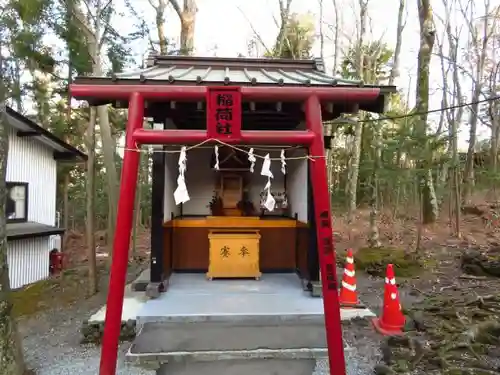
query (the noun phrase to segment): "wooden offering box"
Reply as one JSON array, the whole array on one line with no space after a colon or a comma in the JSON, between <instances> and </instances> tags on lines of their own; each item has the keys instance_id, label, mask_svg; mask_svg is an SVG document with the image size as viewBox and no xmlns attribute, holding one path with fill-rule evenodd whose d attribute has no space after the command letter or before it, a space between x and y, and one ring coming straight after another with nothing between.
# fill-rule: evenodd
<instances>
[{"instance_id":1,"label":"wooden offering box","mask_svg":"<svg viewBox=\"0 0 500 375\"><path fill-rule=\"evenodd\" d=\"M209 280L213 278L254 278L258 280L261 275L259 264L259 245L260 235L258 231L254 230L241 230L221 229L219 230L211 230L209 233L209 241L210 245L209 256L209 266L206 276Z\"/></svg>"}]
</instances>

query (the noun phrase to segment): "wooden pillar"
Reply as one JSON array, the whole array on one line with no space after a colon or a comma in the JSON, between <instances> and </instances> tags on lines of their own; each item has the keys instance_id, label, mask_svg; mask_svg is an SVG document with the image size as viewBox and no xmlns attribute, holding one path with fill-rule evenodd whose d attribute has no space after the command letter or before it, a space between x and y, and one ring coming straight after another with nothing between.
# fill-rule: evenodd
<instances>
[{"instance_id":1,"label":"wooden pillar","mask_svg":"<svg viewBox=\"0 0 500 375\"><path fill-rule=\"evenodd\" d=\"M156 298L163 288L164 274L164 264L163 260L164 256L164 230L163 226L164 218L165 173L166 162L162 147L155 147L152 156L152 180L151 203L151 247L150 270L150 284L147 289L148 296ZM163 128L162 124L159 125Z\"/></svg>"},{"instance_id":2,"label":"wooden pillar","mask_svg":"<svg viewBox=\"0 0 500 375\"><path fill-rule=\"evenodd\" d=\"M307 261L309 278L308 289L313 290L313 285L319 283L319 267L318 246L316 225L313 195L310 167L308 164L307 177L307 205L308 227L308 239ZM316 285L320 288L320 285Z\"/></svg>"}]
</instances>

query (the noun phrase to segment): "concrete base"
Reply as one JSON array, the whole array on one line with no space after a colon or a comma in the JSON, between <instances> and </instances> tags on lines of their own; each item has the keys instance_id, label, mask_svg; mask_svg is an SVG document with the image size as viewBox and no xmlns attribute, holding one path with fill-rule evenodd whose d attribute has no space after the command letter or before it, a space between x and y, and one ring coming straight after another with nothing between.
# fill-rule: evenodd
<instances>
[{"instance_id":1,"label":"concrete base","mask_svg":"<svg viewBox=\"0 0 500 375\"><path fill-rule=\"evenodd\" d=\"M312 286L311 295L313 297L317 297L321 298L322 296L322 286L320 282L312 282Z\"/></svg>"},{"instance_id":2,"label":"concrete base","mask_svg":"<svg viewBox=\"0 0 500 375\"><path fill-rule=\"evenodd\" d=\"M294 274L264 274L261 280L219 280L207 281L203 274L173 274L170 278L168 291L157 298L146 301L137 314L137 336L127 354L127 361L144 368L156 370L158 375L218 374L223 375L247 375L264 374L313 375L314 364L327 356L323 309L323 299L311 297L311 292L304 290L301 280ZM345 320L374 316L369 309L341 309L341 318Z\"/></svg>"},{"instance_id":3,"label":"concrete base","mask_svg":"<svg viewBox=\"0 0 500 375\"><path fill-rule=\"evenodd\" d=\"M131 285L132 291L137 292L145 292L149 283L149 281L145 280L137 280Z\"/></svg>"},{"instance_id":4,"label":"concrete base","mask_svg":"<svg viewBox=\"0 0 500 375\"><path fill-rule=\"evenodd\" d=\"M126 296L123 303L122 322L132 321L136 320L137 313L140 309L144 303L144 301L141 297L137 296ZM92 315L88 321L89 323L104 322L105 318L106 310L106 306L102 306L96 313Z\"/></svg>"},{"instance_id":5,"label":"concrete base","mask_svg":"<svg viewBox=\"0 0 500 375\"><path fill-rule=\"evenodd\" d=\"M324 321L323 302L322 298L311 298L311 292L303 290L302 281L294 274L264 274L260 281L252 280L217 280L207 281L203 274L173 274L170 278L167 292L161 294L158 298L147 301L138 312L137 319L137 326L138 330L144 323L165 322L176 322L180 323L209 321L228 322L241 322L256 321L260 323L275 324L285 321L298 321L307 320L311 322L321 323ZM341 319L348 320L357 317L374 317L373 313L367 309L341 309Z\"/></svg>"},{"instance_id":6,"label":"concrete base","mask_svg":"<svg viewBox=\"0 0 500 375\"><path fill-rule=\"evenodd\" d=\"M134 280L131 284L131 290L135 292L145 292L147 289L147 287L150 282L150 271L149 267L143 271L136 280Z\"/></svg>"},{"instance_id":7,"label":"concrete base","mask_svg":"<svg viewBox=\"0 0 500 375\"><path fill-rule=\"evenodd\" d=\"M154 299L159 297L160 295L164 290L165 289L163 283L155 283L151 282L149 283L148 283L145 291L148 298Z\"/></svg>"},{"instance_id":8,"label":"concrete base","mask_svg":"<svg viewBox=\"0 0 500 375\"><path fill-rule=\"evenodd\" d=\"M213 362L208 365L205 363L170 363L162 365L157 372L157 375L255 375L311 375L315 367L315 360L308 359L303 360L253 359L251 360L241 360Z\"/></svg>"}]
</instances>

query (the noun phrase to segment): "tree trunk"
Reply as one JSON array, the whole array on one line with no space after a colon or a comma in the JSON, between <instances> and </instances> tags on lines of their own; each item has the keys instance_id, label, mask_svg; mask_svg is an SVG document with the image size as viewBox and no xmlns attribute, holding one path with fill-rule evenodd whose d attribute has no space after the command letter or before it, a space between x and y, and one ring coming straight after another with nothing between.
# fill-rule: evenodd
<instances>
[{"instance_id":1,"label":"tree trunk","mask_svg":"<svg viewBox=\"0 0 500 375\"><path fill-rule=\"evenodd\" d=\"M141 216L142 188L144 181L142 177L144 173L140 173L138 177L138 184L135 197L133 225L132 240L132 255L135 256L136 254L137 239L138 229L141 225ZM141 172L144 167L144 160L146 155L142 153L140 155L140 160Z\"/></svg>"},{"instance_id":2,"label":"tree trunk","mask_svg":"<svg viewBox=\"0 0 500 375\"><path fill-rule=\"evenodd\" d=\"M495 67L491 71L489 75L489 90L492 97L488 104L488 115L490 122L491 129L490 150L490 157L491 169L494 174L496 174L498 169L498 156L500 137L500 107L498 101L493 98L497 92L497 88L500 72L500 61L495 61ZM496 190L495 192L495 201L496 199Z\"/></svg>"},{"instance_id":3,"label":"tree trunk","mask_svg":"<svg viewBox=\"0 0 500 375\"><path fill-rule=\"evenodd\" d=\"M420 114L417 118L415 128L417 137L422 138L426 137L427 127L427 113L429 105L429 77L430 63L435 37L435 32L432 11L430 4L430 0L417 0L419 14L420 28L420 46L418 56L418 63L415 111ZM419 173L422 216L422 223L425 224L431 223L436 221L438 214L438 203L433 183L432 172L430 168L429 151L424 152L418 165Z\"/></svg>"},{"instance_id":4,"label":"tree trunk","mask_svg":"<svg viewBox=\"0 0 500 375\"><path fill-rule=\"evenodd\" d=\"M179 18L181 24L180 45L180 54L185 55L192 55L194 52L194 44L195 26L196 16L198 9L196 4L196 0L184 0L183 8L180 7L178 0L169 0L171 4L176 12Z\"/></svg>"},{"instance_id":5,"label":"tree trunk","mask_svg":"<svg viewBox=\"0 0 500 375\"><path fill-rule=\"evenodd\" d=\"M334 41L334 54L333 58L334 62L333 71L333 75L337 74L338 63L340 47L340 14L338 7L337 0L333 0L333 4L335 19Z\"/></svg>"},{"instance_id":6,"label":"tree trunk","mask_svg":"<svg viewBox=\"0 0 500 375\"><path fill-rule=\"evenodd\" d=\"M363 123L360 121L358 121L355 126L355 131L350 162L350 168L348 179L348 223L352 222L357 208L357 187L358 183L359 169L361 150L362 139L363 133ZM363 118L360 114L359 120L363 120Z\"/></svg>"},{"instance_id":7,"label":"tree trunk","mask_svg":"<svg viewBox=\"0 0 500 375\"><path fill-rule=\"evenodd\" d=\"M111 261L112 246L111 244L114 238L118 197L118 178L115 161L115 147L110 126L107 106L99 106L97 109L97 117L99 120L99 127L101 136L104 164L106 170L106 174L108 191L108 217L109 223L107 232L109 260ZM94 6L95 10L95 16L93 22L90 23L81 10L77 7L74 8L74 13L75 19L80 25L83 33L86 36L89 54L93 63L92 68L92 74L95 76L102 76L102 69L101 52L107 28L102 26L103 20L103 12L110 6L110 2L103 6L101 0L97 0Z\"/></svg>"},{"instance_id":8,"label":"tree trunk","mask_svg":"<svg viewBox=\"0 0 500 375\"><path fill-rule=\"evenodd\" d=\"M360 113L355 126L355 130L351 166L348 181L348 223L352 222L357 206L357 191L362 140L363 130L363 122L364 116ZM357 45L358 50L357 53L357 74L359 79L363 81L364 73L364 56L363 45L366 32L368 1L361 0L359 1L360 11L359 39Z\"/></svg>"},{"instance_id":9,"label":"tree trunk","mask_svg":"<svg viewBox=\"0 0 500 375\"><path fill-rule=\"evenodd\" d=\"M105 105L97 107L97 116L102 144L103 158L104 166L106 170L106 174L108 193L108 226L106 235L107 241L107 250L109 255L108 259L111 260L112 248L113 239L114 241L118 198L118 179L115 161L115 148L109 121L108 107ZM100 11L98 9L96 18L94 34L94 43L89 43L89 50L93 63L92 71L94 76L102 76L102 66L100 46L103 37L101 29ZM98 0L97 8L101 9L102 6Z\"/></svg>"},{"instance_id":10,"label":"tree trunk","mask_svg":"<svg viewBox=\"0 0 500 375\"><path fill-rule=\"evenodd\" d=\"M86 145L88 157L87 163L86 184L86 238L87 246L88 268L88 287L89 295L93 295L98 292L96 257L95 232L95 146L95 133L96 113L97 111L95 107L90 107L90 117L86 135Z\"/></svg>"},{"instance_id":11,"label":"tree trunk","mask_svg":"<svg viewBox=\"0 0 500 375\"><path fill-rule=\"evenodd\" d=\"M469 123L469 140L466 160L464 174L463 202L467 202L472 192L472 189L475 183L474 172L474 151L476 143L476 139L478 115L479 103L477 103L481 94L481 84L476 81L471 101Z\"/></svg>"},{"instance_id":12,"label":"tree trunk","mask_svg":"<svg viewBox=\"0 0 500 375\"><path fill-rule=\"evenodd\" d=\"M159 0L158 4L155 8L156 15L155 20L156 18L156 23L159 45L161 55L167 55L168 51L168 42L166 37L165 24L165 12L167 5L166 0Z\"/></svg>"},{"instance_id":13,"label":"tree trunk","mask_svg":"<svg viewBox=\"0 0 500 375\"><path fill-rule=\"evenodd\" d=\"M381 141L382 143L381 125L377 122L373 122L373 167L371 179L371 188L370 211L370 221L369 244L370 248L376 248L381 246L378 224L379 200L379 170L381 166Z\"/></svg>"},{"instance_id":14,"label":"tree trunk","mask_svg":"<svg viewBox=\"0 0 500 375\"><path fill-rule=\"evenodd\" d=\"M69 229L69 195L70 173L68 169L64 168L64 172L63 193L63 227L67 232ZM71 94L69 88L69 86L72 82L72 68L71 53L70 55L68 65L68 85L67 89L68 91L67 96L66 119L67 124L69 125L71 118ZM66 249L66 245L68 241L68 237L66 234L63 238L63 242L62 247L64 251ZM67 16L71 21L72 14L70 11Z\"/></svg>"},{"instance_id":15,"label":"tree trunk","mask_svg":"<svg viewBox=\"0 0 500 375\"><path fill-rule=\"evenodd\" d=\"M445 95L443 97L444 107L457 106L458 108L453 108L446 111L446 115L449 127L449 138L450 146L448 150L451 162L451 175L450 181L451 191L450 216L456 237L461 238L461 232L460 224L461 220L461 216L460 175L460 164L458 152L458 128L462 121L464 109L464 102L459 71L459 67L457 63L459 50L457 45L459 30L454 34L451 28L452 6L448 6L446 0L442 0L446 13L446 35L448 40L450 69L451 67L453 77L451 94L452 102L450 103L448 99L448 93L450 93L448 81L448 70L444 68L444 56L441 44L440 48L444 90Z\"/></svg>"},{"instance_id":16,"label":"tree trunk","mask_svg":"<svg viewBox=\"0 0 500 375\"><path fill-rule=\"evenodd\" d=\"M473 90L471 100L469 123L470 125L469 142L464 175L463 201L466 202L470 197L475 182L474 173L474 150L476 142L476 136L477 124L479 116L479 102L482 92L488 50L496 49L496 46L490 46L490 42L497 28L497 24L494 19L498 19L498 12L499 8L497 6L493 16L490 12L490 0L485 0L483 4L485 17L479 25L477 24L478 20L474 12L472 7L462 8L461 11L468 24L469 32L472 43L469 47L473 52L473 60L470 65L471 69L475 69L473 80ZM478 32L482 29L482 33Z\"/></svg>"},{"instance_id":17,"label":"tree trunk","mask_svg":"<svg viewBox=\"0 0 500 375\"><path fill-rule=\"evenodd\" d=\"M5 89L0 87L0 367L2 375L23 375L25 371L23 352L16 322L12 314L12 305L9 275L9 269L7 259L7 244L6 221L5 205L7 192L6 185L6 175L8 152L9 147L8 140L8 130L5 113ZM4 82L0 82L1 87Z\"/></svg>"},{"instance_id":18,"label":"tree trunk","mask_svg":"<svg viewBox=\"0 0 500 375\"><path fill-rule=\"evenodd\" d=\"M452 195L454 210L454 226L455 234L457 238L461 238L461 231L460 224L461 220L460 189L460 169L459 165L458 144L458 127L459 121L454 121L451 125L452 129L451 131L453 135L452 140L452 161L453 165L452 178Z\"/></svg>"},{"instance_id":19,"label":"tree trunk","mask_svg":"<svg viewBox=\"0 0 500 375\"><path fill-rule=\"evenodd\" d=\"M63 196L63 228L66 230L70 229L69 228L69 189L70 177L68 172L64 177Z\"/></svg>"},{"instance_id":20,"label":"tree trunk","mask_svg":"<svg viewBox=\"0 0 500 375\"><path fill-rule=\"evenodd\" d=\"M279 0L280 14L280 26L277 38L275 43L274 50L274 55L277 57L281 56L284 47L286 42L285 37L286 39L286 27L287 27L290 14L290 11L292 0L286 0L286 5L284 2L285 0Z\"/></svg>"},{"instance_id":21,"label":"tree trunk","mask_svg":"<svg viewBox=\"0 0 500 375\"><path fill-rule=\"evenodd\" d=\"M324 29L323 24L324 20L323 11L323 0L318 0L319 10L319 29L320 49L320 57L323 62L324 60L324 33Z\"/></svg>"},{"instance_id":22,"label":"tree trunk","mask_svg":"<svg viewBox=\"0 0 500 375\"><path fill-rule=\"evenodd\" d=\"M394 52L393 57L393 64L390 73L388 84L393 86L395 81L399 76L399 63L402 44L402 38L404 26L403 20L404 14L405 4L405 0L400 0L399 5L397 26L396 33L396 43Z\"/></svg>"},{"instance_id":23,"label":"tree trunk","mask_svg":"<svg viewBox=\"0 0 500 375\"><path fill-rule=\"evenodd\" d=\"M111 261L112 247L112 243L114 239L115 232L118 198L119 193L118 188L119 181L115 161L115 148L113 139L111 133L111 128L109 123L108 110L107 106L98 106L97 111L102 142L103 157L106 173L108 192L108 227L106 235L107 241L107 249L109 254L109 258Z\"/></svg>"}]
</instances>

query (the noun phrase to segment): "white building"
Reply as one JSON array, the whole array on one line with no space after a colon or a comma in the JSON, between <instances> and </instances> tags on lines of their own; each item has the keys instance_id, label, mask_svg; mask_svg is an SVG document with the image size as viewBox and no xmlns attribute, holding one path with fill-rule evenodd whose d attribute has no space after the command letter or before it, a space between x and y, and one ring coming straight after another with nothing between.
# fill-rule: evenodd
<instances>
[{"instance_id":1,"label":"white building","mask_svg":"<svg viewBox=\"0 0 500 375\"><path fill-rule=\"evenodd\" d=\"M47 278L49 274L49 254L54 249L61 250L61 238L65 229L60 228L56 215L57 167L57 162L68 161L78 162L86 160L86 155L19 113L8 107L6 113L9 126L9 146L6 175L7 195L6 209L7 221L7 255L9 267L10 284L13 289Z\"/></svg>"}]
</instances>

